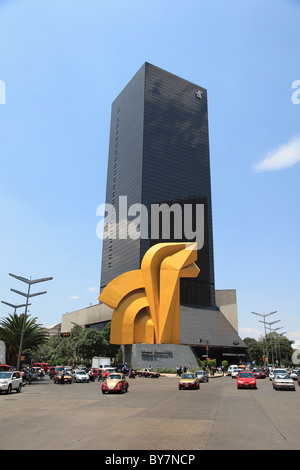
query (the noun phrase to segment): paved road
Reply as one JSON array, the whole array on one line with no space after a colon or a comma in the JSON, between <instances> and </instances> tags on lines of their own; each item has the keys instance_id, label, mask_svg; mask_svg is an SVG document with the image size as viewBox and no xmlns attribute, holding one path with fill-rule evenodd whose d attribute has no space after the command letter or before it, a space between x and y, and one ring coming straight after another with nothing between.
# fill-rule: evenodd
<instances>
[{"instance_id":1,"label":"paved road","mask_svg":"<svg viewBox=\"0 0 300 470\"><path fill-rule=\"evenodd\" d=\"M56 385L47 377L42 381L23 388L22 394L0 395L0 449L87 450L200 450L255 449L276 450L300 449L300 388L296 383L296 392L274 391L268 378L258 381L258 390L237 390L235 380L229 377L213 378L207 383L201 384L200 390L190 391L186 390L178 391L177 377L162 377L158 379L138 378L129 380L129 393L121 395L101 395L99 382L86 384Z\"/></svg>"}]
</instances>

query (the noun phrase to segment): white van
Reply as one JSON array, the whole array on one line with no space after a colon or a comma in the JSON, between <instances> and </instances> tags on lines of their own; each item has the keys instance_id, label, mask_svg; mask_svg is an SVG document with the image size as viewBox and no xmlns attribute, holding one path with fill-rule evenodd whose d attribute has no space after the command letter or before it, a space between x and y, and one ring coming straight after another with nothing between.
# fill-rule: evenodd
<instances>
[{"instance_id":1,"label":"white van","mask_svg":"<svg viewBox=\"0 0 300 470\"><path fill-rule=\"evenodd\" d=\"M232 372L232 371L237 370L238 370L239 366L238 368L238 365L230 365L228 368L227 375L231 376Z\"/></svg>"}]
</instances>

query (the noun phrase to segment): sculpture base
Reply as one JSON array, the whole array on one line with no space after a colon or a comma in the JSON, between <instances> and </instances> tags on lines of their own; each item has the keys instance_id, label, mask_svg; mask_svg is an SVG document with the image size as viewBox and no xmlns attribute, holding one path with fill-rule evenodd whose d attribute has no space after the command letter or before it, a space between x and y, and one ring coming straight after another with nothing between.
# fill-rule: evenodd
<instances>
[{"instance_id":1,"label":"sculpture base","mask_svg":"<svg viewBox=\"0 0 300 470\"><path fill-rule=\"evenodd\" d=\"M156 368L174 368L187 366L185 367L197 368L198 364L192 349L190 346L169 344L151 344L139 343L141 344L125 345L122 346L123 357L123 361L130 364L133 368L147 368L151 365L152 369Z\"/></svg>"}]
</instances>

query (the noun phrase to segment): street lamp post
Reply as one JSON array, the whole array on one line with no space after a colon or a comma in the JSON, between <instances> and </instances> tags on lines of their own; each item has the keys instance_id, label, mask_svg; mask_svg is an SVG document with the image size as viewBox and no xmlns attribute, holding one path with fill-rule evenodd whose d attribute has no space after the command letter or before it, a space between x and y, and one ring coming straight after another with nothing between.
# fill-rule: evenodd
<instances>
[{"instance_id":1,"label":"street lamp post","mask_svg":"<svg viewBox=\"0 0 300 470\"><path fill-rule=\"evenodd\" d=\"M281 352L280 343L280 339L279 341L279 348L280 362L280 366L282 362L281 359ZM288 332L283 332L278 335L283 338L283 335L287 333Z\"/></svg>"},{"instance_id":2,"label":"street lamp post","mask_svg":"<svg viewBox=\"0 0 300 470\"><path fill-rule=\"evenodd\" d=\"M25 297L26 298L25 311L22 324L21 336L20 341L18 358L17 363L17 370L21 369L20 368L21 354L22 352L24 335L25 325L28 307L30 305L28 302L29 298L47 293L47 291L30 294L30 289L33 284L35 284L51 280L54 278L52 277L44 278L33 280L29 279L9 273L9 275L27 284L28 285L27 294L14 289L10 290L14 292Z\"/></svg>"},{"instance_id":3,"label":"street lamp post","mask_svg":"<svg viewBox=\"0 0 300 470\"><path fill-rule=\"evenodd\" d=\"M266 325L265 318L275 313L277 313L277 311L275 311L267 314L263 314L255 312L251 312L251 313L262 317L265 319L262 321L264 324L265 342L265 351L263 350L264 362L264 366L265 364L265 360L266 358L268 363L269 363L267 355L268 350L267 347L266 327ZM264 342L263 344L263 348L264 350Z\"/></svg>"},{"instance_id":4,"label":"street lamp post","mask_svg":"<svg viewBox=\"0 0 300 470\"><path fill-rule=\"evenodd\" d=\"M272 334L270 337L271 352L272 356L272 362L274 366L274 358L273 349ZM277 321L269 322L265 322L264 320L265 325L269 325L270 331L270 335L271 333L271 325L272 325L281 321L282 320L275 320Z\"/></svg>"},{"instance_id":5,"label":"street lamp post","mask_svg":"<svg viewBox=\"0 0 300 470\"><path fill-rule=\"evenodd\" d=\"M274 336L275 349L276 353L276 362L280 362L279 363L279 366L281 366L281 357L280 342L278 338L279 337ZM283 328L283 326L281 327L276 328L272 330L270 330L276 333L279 330ZM278 348L278 357L277 355L277 347ZM279 361L277 360L277 356L279 360Z\"/></svg>"},{"instance_id":6,"label":"street lamp post","mask_svg":"<svg viewBox=\"0 0 300 470\"><path fill-rule=\"evenodd\" d=\"M4 301L2 301L0 302L13 308L14 308L14 313L16 313L16 309L22 307L26 307L26 304L22 304L18 305L9 303ZM28 306L30 305L32 304L28 304Z\"/></svg>"}]
</instances>

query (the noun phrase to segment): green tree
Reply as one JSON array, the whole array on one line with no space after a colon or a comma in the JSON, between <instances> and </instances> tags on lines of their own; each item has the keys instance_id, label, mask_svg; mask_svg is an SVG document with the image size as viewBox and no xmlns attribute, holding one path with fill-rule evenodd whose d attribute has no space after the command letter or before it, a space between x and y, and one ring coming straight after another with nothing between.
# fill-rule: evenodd
<instances>
[{"instance_id":1,"label":"green tree","mask_svg":"<svg viewBox=\"0 0 300 470\"><path fill-rule=\"evenodd\" d=\"M6 345L7 363L16 366L17 362L17 355L19 351L24 314L19 315L15 313L3 319L0 323L0 340L4 341L5 345ZM26 350L35 350L41 345L50 343L48 334L41 325L36 323L37 318L28 318L31 316L26 315L24 328L23 347L23 352Z\"/></svg>"},{"instance_id":2,"label":"green tree","mask_svg":"<svg viewBox=\"0 0 300 470\"><path fill-rule=\"evenodd\" d=\"M78 356L79 356L86 360L90 360L94 356L100 356L105 355L106 351L108 348L108 344L102 333L97 330L92 328L87 328L89 329L85 329L81 335L77 344Z\"/></svg>"},{"instance_id":3,"label":"green tree","mask_svg":"<svg viewBox=\"0 0 300 470\"><path fill-rule=\"evenodd\" d=\"M248 337L243 340L247 346L246 357L246 362L250 362L253 363L253 362L257 365L263 365L263 345L262 340L258 341L253 338Z\"/></svg>"},{"instance_id":4,"label":"green tree","mask_svg":"<svg viewBox=\"0 0 300 470\"><path fill-rule=\"evenodd\" d=\"M273 332L266 335L267 342L268 348L268 363L281 364L288 366L292 364L291 358L293 353L293 349L289 340L285 337L275 332Z\"/></svg>"},{"instance_id":5,"label":"green tree","mask_svg":"<svg viewBox=\"0 0 300 470\"><path fill-rule=\"evenodd\" d=\"M120 345L111 344L110 341L110 337L111 323L109 322L104 328L101 332L103 336L106 341L107 346L105 355L111 358L113 358L120 354Z\"/></svg>"}]
</instances>

